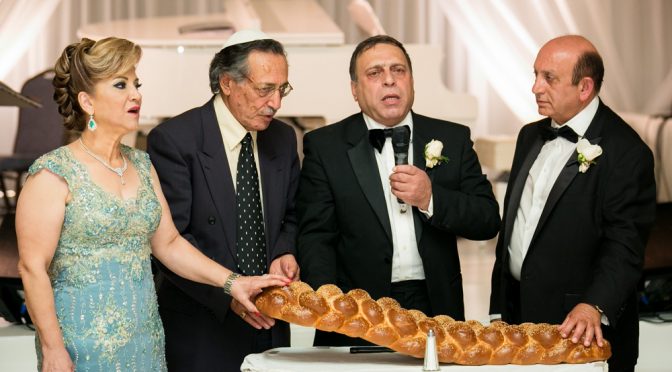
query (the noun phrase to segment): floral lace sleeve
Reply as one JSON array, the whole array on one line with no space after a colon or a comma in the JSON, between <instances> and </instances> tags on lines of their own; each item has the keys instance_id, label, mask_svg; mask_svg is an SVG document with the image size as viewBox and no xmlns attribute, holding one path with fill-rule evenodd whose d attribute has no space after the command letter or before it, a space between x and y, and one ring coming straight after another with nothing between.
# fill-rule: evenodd
<instances>
[{"instance_id":1,"label":"floral lace sleeve","mask_svg":"<svg viewBox=\"0 0 672 372\"><path fill-rule=\"evenodd\" d=\"M62 178L70 185L71 185L74 180L72 176L74 171L73 170L67 148L62 147L43 155L34 162L30 167L28 171L29 175L32 176L40 172L41 170L45 169L54 174Z\"/></svg>"}]
</instances>

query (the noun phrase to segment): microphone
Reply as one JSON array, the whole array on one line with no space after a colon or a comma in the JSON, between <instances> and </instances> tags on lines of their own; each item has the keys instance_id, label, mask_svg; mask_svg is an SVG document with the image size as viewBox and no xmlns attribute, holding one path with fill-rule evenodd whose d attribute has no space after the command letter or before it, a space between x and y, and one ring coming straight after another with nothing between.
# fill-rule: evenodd
<instances>
[{"instance_id":1,"label":"microphone","mask_svg":"<svg viewBox=\"0 0 672 372\"><path fill-rule=\"evenodd\" d=\"M408 164L408 151L410 143L410 127L405 126L395 128L392 132L392 145L394 153L395 165L401 165ZM401 213L405 213L408 208L407 204L398 198L398 202L400 205L400 209Z\"/></svg>"}]
</instances>

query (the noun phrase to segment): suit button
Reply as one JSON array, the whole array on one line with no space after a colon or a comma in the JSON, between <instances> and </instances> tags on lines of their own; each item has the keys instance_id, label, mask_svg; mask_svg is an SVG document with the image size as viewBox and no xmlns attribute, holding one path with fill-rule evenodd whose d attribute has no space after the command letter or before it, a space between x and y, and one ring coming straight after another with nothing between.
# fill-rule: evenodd
<instances>
[{"instance_id":1,"label":"suit button","mask_svg":"<svg viewBox=\"0 0 672 372\"><path fill-rule=\"evenodd\" d=\"M208 222L210 225L214 225L216 221L216 218L213 216L209 216L208 218Z\"/></svg>"},{"instance_id":2,"label":"suit button","mask_svg":"<svg viewBox=\"0 0 672 372\"><path fill-rule=\"evenodd\" d=\"M391 258L387 257L384 259L384 262L387 264L391 264L392 260Z\"/></svg>"}]
</instances>

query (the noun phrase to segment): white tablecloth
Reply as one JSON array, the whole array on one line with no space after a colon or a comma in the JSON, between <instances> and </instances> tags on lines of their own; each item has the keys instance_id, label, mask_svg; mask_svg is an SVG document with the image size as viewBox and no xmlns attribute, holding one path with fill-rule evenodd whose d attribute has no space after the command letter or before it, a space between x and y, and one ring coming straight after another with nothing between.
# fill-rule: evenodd
<instances>
[{"instance_id":1,"label":"white tablecloth","mask_svg":"<svg viewBox=\"0 0 672 372\"><path fill-rule=\"evenodd\" d=\"M668 372L672 371L672 323L653 323L640 321L640 330L639 357L635 372ZM668 317L672 314L667 314Z\"/></svg>"},{"instance_id":2,"label":"white tablecloth","mask_svg":"<svg viewBox=\"0 0 672 372\"><path fill-rule=\"evenodd\" d=\"M312 371L328 372L332 371L345 372L373 372L422 371L423 365L423 360L395 353L349 354L349 347L311 347L309 348L277 348L258 354L248 355L241 366L241 371L268 372L295 372ZM441 370L455 372L512 372L516 371L525 372L605 372L609 369L604 361L586 364L576 365L565 364L555 365L537 365L523 366L517 365L495 366L464 366L449 364L441 364Z\"/></svg>"},{"instance_id":3,"label":"white tablecloth","mask_svg":"<svg viewBox=\"0 0 672 372\"><path fill-rule=\"evenodd\" d=\"M0 371L5 372L32 372L37 371L37 360L35 351L34 332L23 325L12 325L0 327Z\"/></svg>"},{"instance_id":4,"label":"white tablecloth","mask_svg":"<svg viewBox=\"0 0 672 372\"><path fill-rule=\"evenodd\" d=\"M281 348L261 354L249 355L240 368L249 371L336 371L341 372L358 371L422 371L422 360L395 354L348 354L346 350L322 350L305 348ZM640 355L635 372L670 372L672 368L672 323L658 324L640 322ZM0 327L0 372L36 372L36 359L34 345L34 333L23 326L14 325L7 327ZM453 372L466 371L470 372L479 371L509 372L518 371L532 372L540 371L557 372L561 371L576 372L589 369L578 369L591 365L527 366L503 366L469 367L443 364L441 370ZM602 371L597 367L589 371Z\"/></svg>"}]
</instances>

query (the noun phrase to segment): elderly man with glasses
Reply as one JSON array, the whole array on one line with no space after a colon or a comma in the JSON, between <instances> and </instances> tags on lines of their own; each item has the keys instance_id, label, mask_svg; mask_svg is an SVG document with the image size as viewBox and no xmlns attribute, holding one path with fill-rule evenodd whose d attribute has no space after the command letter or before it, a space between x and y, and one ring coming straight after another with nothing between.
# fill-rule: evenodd
<instances>
[{"instance_id":1,"label":"elderly man with glasses","mask_svg":"<svg viewBox=\"0 0 672 372\"><path fill-rule=\"evenodd\" d=\"M288 81L288 66L283 45L260 32L246 30L235 33L212 59L209 72L212 98L204 105L172 118L151 131L148 138L148 152L157 171L176 226L182 235L208 256L233 271L247 275L280 274L295 280L299 279L299 269L294 256L295 246L296 221L294 200L299 176L299 166L295 133L289 126L273 118L283 98L293 90ZM161 279L157 289L160 314L165 328L167 361L170 371L238 371L245 355L276 347L289 346L289 326L260 314L248 314L239 303L220 289L185 280L159 265Z\"/></svg>"}]
</instances>

